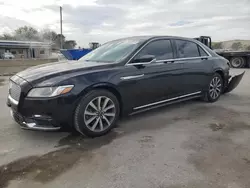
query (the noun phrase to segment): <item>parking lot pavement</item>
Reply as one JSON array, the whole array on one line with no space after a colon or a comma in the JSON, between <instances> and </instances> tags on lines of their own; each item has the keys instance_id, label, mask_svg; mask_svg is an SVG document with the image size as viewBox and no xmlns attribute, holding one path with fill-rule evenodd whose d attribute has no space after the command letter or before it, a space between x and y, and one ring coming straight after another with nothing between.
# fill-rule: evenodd
<instances>
[{"instance_id":1,"label":"parking lot pavement","mask_svg":"<svg viewBox=\"0 0 250 188\"><path fill-rule=\"evenodd\" d=\"M210 104L199 101L192 101L170 106L133 116L119 122L117 127L109 134L99 138L91 139L61 132L35 132L22 130L11 120L8 109L5 104L7 86L4 80L0 78L0 102L1 106L0 121L0 187L21 188L47 187L52 188L60 187L103 188L109 187L124 188L179 188L183 187L190 188L250 188L250 182L250 70L247 70L241 84L232 93L222 96L218 102Z\"/></svg>"}]
</instances>

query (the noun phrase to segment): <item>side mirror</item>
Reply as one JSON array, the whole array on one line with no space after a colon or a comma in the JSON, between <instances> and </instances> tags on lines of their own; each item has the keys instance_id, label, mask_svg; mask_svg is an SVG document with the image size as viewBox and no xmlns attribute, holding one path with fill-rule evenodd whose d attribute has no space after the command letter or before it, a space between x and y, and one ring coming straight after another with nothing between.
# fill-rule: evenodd
<instances>
[{"instance_id":1,"label":"side mirror","mask_svg":"<svg viewBox=\"0 0 250 188\"><path fill-rule=\"evenodd\" d=\"M156 60L154 55L145 55L134 59L131 63L134 64L147 64L151 63Z\"/></svg>"}]
</instances>

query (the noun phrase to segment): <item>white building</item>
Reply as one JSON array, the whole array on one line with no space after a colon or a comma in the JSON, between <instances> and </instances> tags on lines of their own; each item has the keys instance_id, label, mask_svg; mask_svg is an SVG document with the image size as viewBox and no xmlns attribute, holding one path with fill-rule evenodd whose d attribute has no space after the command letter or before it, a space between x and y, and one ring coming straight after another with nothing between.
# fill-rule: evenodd
<instances>
[{"instance_id":1,"label":"white building","mask_svg":"<svg viewBox=\"0 0 250 188\"><path fill-rule=\"evenodd\" d=\"M51 43L38 42L32 41L22 41L4 40L0 40L0 54L4 53L5 52L10 52L14 55L16 59L27 58L40 58L44 59L45 58L49 58L51 55Z\"/></svg>"}]
</instances>

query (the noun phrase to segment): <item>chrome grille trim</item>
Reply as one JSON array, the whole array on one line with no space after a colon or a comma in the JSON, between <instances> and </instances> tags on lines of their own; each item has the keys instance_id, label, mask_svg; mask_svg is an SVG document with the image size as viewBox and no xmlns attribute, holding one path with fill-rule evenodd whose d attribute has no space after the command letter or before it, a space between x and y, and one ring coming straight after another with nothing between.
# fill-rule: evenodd
<instances>
[{"instance_id":1,"label":"chrome grille trim","mask_svg":"<svg viewBox=\"0 0 250 188\"><path fill-rule=\"evenodd\" d=\"M16 105L18 105L19 101L17 101L14 99L9 95L8 98L10 101L12 103Z\"/></svg>"},{"instance_id":2,"label":"chrome grille trim","mask_svg":"<svg viewBox=\"0 0 250 188\"><path fill-rule=\"evenodd\" d=\"M9 88L9 96L11 97L10 100L12 101L14 100L18 103L21 93L21 87L12 81L10 81Z\"/></svg>"}]
</instances>

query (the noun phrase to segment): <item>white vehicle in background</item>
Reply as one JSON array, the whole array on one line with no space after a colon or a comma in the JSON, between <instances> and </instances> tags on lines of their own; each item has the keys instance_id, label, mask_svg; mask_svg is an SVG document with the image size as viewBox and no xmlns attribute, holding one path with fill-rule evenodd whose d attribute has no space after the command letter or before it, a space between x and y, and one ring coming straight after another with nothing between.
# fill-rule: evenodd
<instances>
[{"instance_id":1,"label":"white vehicle in background","mask_svg":"<svg viewBox=\"0 0 250 188\"><path fill-rule=\"evenodd\" d=\"M2 55L2 59L14 59L15 57L12 53L8 52L4 52Z\"/></svg>"}]
</instances>

